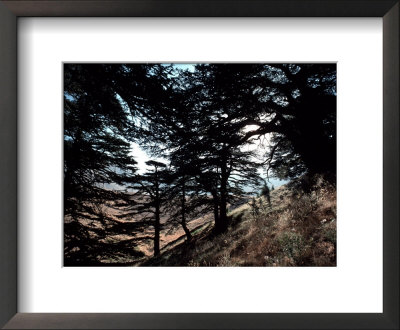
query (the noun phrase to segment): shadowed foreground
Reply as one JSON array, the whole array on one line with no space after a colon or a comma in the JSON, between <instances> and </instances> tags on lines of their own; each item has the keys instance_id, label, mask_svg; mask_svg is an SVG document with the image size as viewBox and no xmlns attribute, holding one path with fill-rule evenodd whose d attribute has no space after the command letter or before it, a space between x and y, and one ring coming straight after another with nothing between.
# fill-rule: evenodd
<instances>
[{"instance_id":1,"label":"shadowed foreground","mask_svg":"<svg viewBox=\"0 0 400 330\"><path fill-rule=\"evenodd\" d=\"M270 195L270 204L266 196L252 198L236 207L232 207L229 213L230 224L226 232L218 235L214 234L212 217L208 215L190 222L189 226L193 239L188 243L182 230L163 230L161 238L162 243L161 254L157 257L152 257L151 237L142 236L141 239L135 239L127 235L109 236L97 243L93 239L90 256L91 262L87 254L80 265L139 266L336 266L336 190L334 186L319 178L307 194L299 186L299 182L293 182L272 191ZM65 260L67 264L73 260L77 261L78 251ZM129 224L120 224L118 229L127 228Z\"/></svg>"}]
</instances>

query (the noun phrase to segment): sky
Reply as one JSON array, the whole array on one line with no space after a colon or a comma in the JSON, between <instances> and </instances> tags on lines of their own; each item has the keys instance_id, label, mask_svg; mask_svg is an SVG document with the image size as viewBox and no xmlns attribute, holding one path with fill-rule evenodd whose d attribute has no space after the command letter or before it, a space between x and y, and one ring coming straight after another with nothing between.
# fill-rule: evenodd
<instances>
[{"instance_id":1,"label":"sky","mask_svg":"<svg viewBox=\"0 0 400 330\"><path fill-rule=\"evenodd\" d=\"M130 155L133 156L137 163L138 173L140 174L144 174L148 168L146 164L145 163L150 160L153 160L166 163L168 161L162 158L153 158L155 157L150 158L146 152L136 143L135 142L131 142L131 150Z\"/></svg>"},{"instance_id":2,"label":"sky","mask_svg":"<svg viewBox=\"0 0 400 330\"><path fill-rule=\"evenodd\" d=\"M183 64L174 64L172 65L178 68L186 71L187 70L191 72L194 72L195 68L195 64L192 64L187 63Z\"/></svg>"}]
</instances>

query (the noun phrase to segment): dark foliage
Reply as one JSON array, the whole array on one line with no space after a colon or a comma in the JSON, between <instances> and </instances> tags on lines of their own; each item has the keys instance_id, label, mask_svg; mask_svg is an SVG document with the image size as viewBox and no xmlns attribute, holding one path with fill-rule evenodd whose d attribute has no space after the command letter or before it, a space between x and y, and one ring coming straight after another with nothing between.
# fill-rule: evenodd
<instances>
[{"instance_id":1,"label":"dark foliage","mask_svg":"<svg viewBox=\"0 0 400 330\"><path fill-rule=\"evenodd\" d=\"M154 230L154 255L160 254L161 216L169 217L168 224L182 226L188 242L193 238L186 222L210 211L214 216L216 233L224 232L228 226L228 205L245 196L250 186L259 191L263 180L260 176L260 168L277 178L288 179L322 174L334 182L336 170L336 64L198 64L190 71L185 71L175 65L157 64L66 64L64 87L64 202L66 222L65 230L67 249L85 245L80 251L88 250L88 243L100 238L100 233L130 229L133 233L152 226ZM132 143L138 143L151 157L164 159L166 164L153 161L147 164L153 168L144 174L138 174L134 158L131 154ZM101 208L105 205L116 210L119 218L132 223L132 226L122 225ZM80 218L99 223L97 234L87 226L78 223ZM264 156L251 146L268 141ZM266 184L263 190L265 196L269 197L269 189Z\"/></svg>"}]
</instances>

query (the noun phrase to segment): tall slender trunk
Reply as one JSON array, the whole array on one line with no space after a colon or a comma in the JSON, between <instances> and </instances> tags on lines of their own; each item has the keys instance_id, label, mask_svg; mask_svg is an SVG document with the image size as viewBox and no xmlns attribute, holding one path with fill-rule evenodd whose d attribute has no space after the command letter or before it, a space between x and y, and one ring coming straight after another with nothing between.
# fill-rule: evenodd
<instances>
[{"instance_id":1,"label":"tall slender trunk","mask_svg":"<svg viewBox=\"0 0 400 330\"><path fill-rule=\"evenodd\" d=\"M158 256L160 253L160 194L159 189L158 174L158 170L156 166L155 169L155 177L156 175L155 182L155 194L156 192L155 200L155 222L154 229L155 227L154 240L154 256Z\"/></svg>"},{"instance_id":2,"label":"tall slender trunk","mask_svg":"<svg viewBox=\"0 0 400 330\"><path fill-rule=\"evenodd\" d=\"M219 200L218 195L216 190L214 190L213 192L212 190L213 204L213 209L214 215L215 227L216 229L220 227L219 207Z\"/></svg>"},{"instance_id":3,"label":"tall slender trunk","mask_svg":"<svg viewBox=\"0 0 400 330\"><path fill-rule=\"evenodd\" d=\"M227 168L226 159L222 157L221 170L220 195L219 207L220 217L219 215L220 225L217 229L220 232L224 231L227 227L228 226L227 209L227 178L228 180L227 172Z\"/></svg>"},{"instance_id":4,"label":"tall slender trunk","mask_svg":"<svg viewBox=\"0 0 400 330\"><path fill-rule=\"evenodd\" d=\"M192 238L192 236L186 224L186 217L185 219L186 211L186 195L185 186L185 182L183 179L182 186L181 207L181 224L184 231L186 235L188 243L189 242L190 242Z\"/></svg>"},{"instance_id":5,"label":"tall slender trunk","mask_svg":"<svg viewBox=\"0 0 400 330\"><path fill-rule=\"evenodd\" d=\"M156 203L155 212L155 222L154 229L155 227L154 242L154 256L158 256L160 253L160 208L158 203Z\"/></svg>"}]
</instances>

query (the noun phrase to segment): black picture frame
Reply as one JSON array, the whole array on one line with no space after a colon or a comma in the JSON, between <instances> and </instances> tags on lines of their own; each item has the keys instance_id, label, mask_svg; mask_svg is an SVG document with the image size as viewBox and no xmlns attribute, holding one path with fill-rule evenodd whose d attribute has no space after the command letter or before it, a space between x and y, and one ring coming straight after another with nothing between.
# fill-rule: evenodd
<instances>
[{"instance_id":1,"label":"black picture frame","mask_svg":"<svg viewBox=\"0 0 400 330\"><path fill-rule=\"evenodd\" d=\"M400 10L399 0L188 0L97 0L83 1L71 0L65 1L1 0L0 6L0 218L0 327L21 329L28 328L59 329L63 328L108 329L185 329L372 329L399 329L399 18ZM383 232L384 236L383 273L383 313L372 313L274 314L201 314L108 314L62 313L42 314L18 313L17 308L17 165L17 19L25 16L52 17L84 17L88 16L139 17L383 17L383 100L383 148Z\"/></svg>"}]
</instances>

